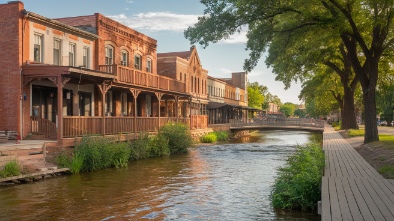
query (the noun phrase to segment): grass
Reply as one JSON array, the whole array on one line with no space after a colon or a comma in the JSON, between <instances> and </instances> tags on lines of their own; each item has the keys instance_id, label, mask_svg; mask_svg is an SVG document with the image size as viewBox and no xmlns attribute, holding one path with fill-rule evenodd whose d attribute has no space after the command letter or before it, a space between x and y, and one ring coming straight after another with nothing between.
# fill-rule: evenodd
<instances>
[{"instance_id":1,"label":"grass","mask_svg":"<svg viewBox=\"0 0 394 221\"><path fill-rule=\"evenodd\" d=\"M392 165L386 165L379 168L378 172L383 175L386 179L394 179L394 166Z\"/></svg>"},{"instance_id":2,"label":"grass","mask_svg":"<svg viewBox=\"0 0 394 221\"><path fill-rule=\"evenodd\" d=\"M323 175L324 163L324 154L320 145L316 144L309 144L304 146L298 146L296 153L288 158L285 166L279 168L278 175L273 186L273 190L271 194L272 202L274 208L289 209L299 209L304 211L309 210L315 210L317 206L317 202L320 200L321 196L320 188L321 184L321 179Z\"/></svg>"},{"instance_id":3,"label":"grass","mask_svg":"<svg viewBox=\"0 0 394 221\"><path fill-rule=\"evenodd\" d=\"M348 131L347 129L348 136L351 137L360 136L364 136L365 132L365 130L361 129L349 129Z\"/></svg>"},{"instance_id":4,"label":"grass","mask_svg":"<svg viewBox=\"0 0 394 221\"><path fill-rule=\"evenodd\" d=\"M201 137L200 140L203 143L212 143L218 141L224 141L228 140L229 136L229 133L226 131L213 131L215 132L211 132Z\"/></svg>"},{"instance_id":5,"label":"grass","mask_svg":"<svg viewBox=\"0 0 394 221\"><path fill-rule=\"evenodd\" d=\"M17 176L21 174L21 169L19 165L16 161L11 161L7 163L6 163L3 170L0 171L0 177L4 178L7 177Z\"/></svg>"}]
</instances>

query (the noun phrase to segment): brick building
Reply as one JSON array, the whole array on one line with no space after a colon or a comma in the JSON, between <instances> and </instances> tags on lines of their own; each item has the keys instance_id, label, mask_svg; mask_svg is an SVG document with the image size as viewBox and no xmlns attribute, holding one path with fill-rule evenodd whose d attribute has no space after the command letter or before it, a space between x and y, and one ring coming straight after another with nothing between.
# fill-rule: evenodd
<instances>
[{"instance_id":1,"label":"brick building","mask_svg":"<svg viewBox=\"0 0 394 221\"><path fill-rule=\"evenodd\" d=\"M0 120L0 130L16 131L23 138L32 133L42 134L46 138L56 139L64 143L86 134L99 134L103 135L124 134L134 135L140 132L155 131L161 126L170 121L176 121L189 124L192 129L206 128L208 124L207 106L209 102L208 95L208 71L203 69L195 46L186 52L157 53L157 41L149 37L98 13L92 15L54 19L50 19L24 9L24 2L14 1L6 4L0 4L0 23L2 27L0 34L0 42L2 57L0 63L2 78L0 85L0 112L3 116ZM231 79L221 79L224 85L221 89L223 103L234 105L247 105L246 82L246 74L234 73Z\"/></svg>"},{"instance_id":2,"label":"brick building","mask_svg":"<svg viewBox=\"0 0 394 221\"><path fill-rule=\"evenodd\" d=\"M158 74L164 76L170 77L177 80L185 83L186 89L186 93L191 96L189 100L183 102L183 109L187 116L192 116L192 120L198 128L202 128L204 124L207 125L207 121L206 106L209 102L207 92L207 85L208 71L203 68L196 49L193 45L189 51L161 53L158 53Z\"/></svg>"},{"instance_id":3,"label":"brick building","mask_svg":"<svg viewBox=\"0 0 394 221\"><path fill-rule=\"evenodd\" d=\"M47 137L60 140L81 136L85 134L99 134L106 135L124 133L134 133L142 131L154 131L169 121L179 121L191 124L190 119L186 119L186 113L177 113L181 109L178 101L190 99L184 82L157 74L156 40L142 34L100 14L53 20L25 10L23 3L18 1L0 5L0 21L4 27L0 43L4 59L0 62L4 78L0 84L2 113L5 117L0 120L0 130L16 130L23 138L30 133L41 133ZM167 100L175 100L172 104Z\"/></svg>"}]
</instances>

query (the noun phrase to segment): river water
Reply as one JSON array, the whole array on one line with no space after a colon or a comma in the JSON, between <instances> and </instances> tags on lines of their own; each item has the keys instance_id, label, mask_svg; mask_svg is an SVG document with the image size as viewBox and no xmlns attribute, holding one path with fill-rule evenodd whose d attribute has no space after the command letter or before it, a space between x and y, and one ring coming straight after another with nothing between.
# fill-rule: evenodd
<instances>
[{"instance_id":1,"label":"river water","mask_svg":"<svg viewBox=\"0 0 394 221\"><path fill-rule=\"evenodd\" d=\"M292 154L297 144L304 144L316 138L316 134L303 131L263 131L245 140L239 140L235 143L218 145L202 146L191 149L188 154L131 162L127 168L105 170L77 175L64 176L26 184L0 187L0 220L241 220L320 220L320 216L311 213L287 212L273 209L269 197L277 168L283 165L288 155Z\"/></svg>"}]
</instances>

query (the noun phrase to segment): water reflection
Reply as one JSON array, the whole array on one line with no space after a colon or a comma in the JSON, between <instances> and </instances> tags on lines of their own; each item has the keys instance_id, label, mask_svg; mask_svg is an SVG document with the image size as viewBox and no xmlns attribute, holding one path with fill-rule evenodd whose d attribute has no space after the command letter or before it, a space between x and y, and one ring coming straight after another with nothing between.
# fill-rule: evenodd
<instances>
[{"instance_id":1,"label":"water reflection","mask_svg":"<svg viewBox=\"0 0 394 221\"><path fill-rule=\"evenodd\" d=\"M209 146L202 146L191 150L189 154L132 162L128 168L116 169L110 169L97 172L61 177L24 185L20 185L0 188L0 220L137 220L298 220L316 220L321 218L313 214L276 211L271 206L269 196L277 167L281 166L288 155L292 153L295 145L309 142L312 136L310 133L301 131L266 131L255 134L246 141L228 144Z\"/></svg>"}]
</instances>

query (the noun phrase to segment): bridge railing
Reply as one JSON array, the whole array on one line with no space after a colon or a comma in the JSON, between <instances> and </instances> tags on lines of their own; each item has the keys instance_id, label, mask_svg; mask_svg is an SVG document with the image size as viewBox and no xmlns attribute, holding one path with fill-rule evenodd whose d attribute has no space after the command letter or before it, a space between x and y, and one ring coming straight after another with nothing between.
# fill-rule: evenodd
<instances>
[{"instance_id":1,"label":"bridge railing","mask_svg":"<svg viewBox=\"0 0 394 221\"><path fill-rule=\"evenodd\" d=\"M322 120L313 119L301 118L253 118L248 120L242 119L230 119L230 128L239 127L256 127L263 126L267 127L272 126L284 126L295 127L306 128L310 127L315 128L324 128L324 121Z\"/></svg>"}]
</instances>

